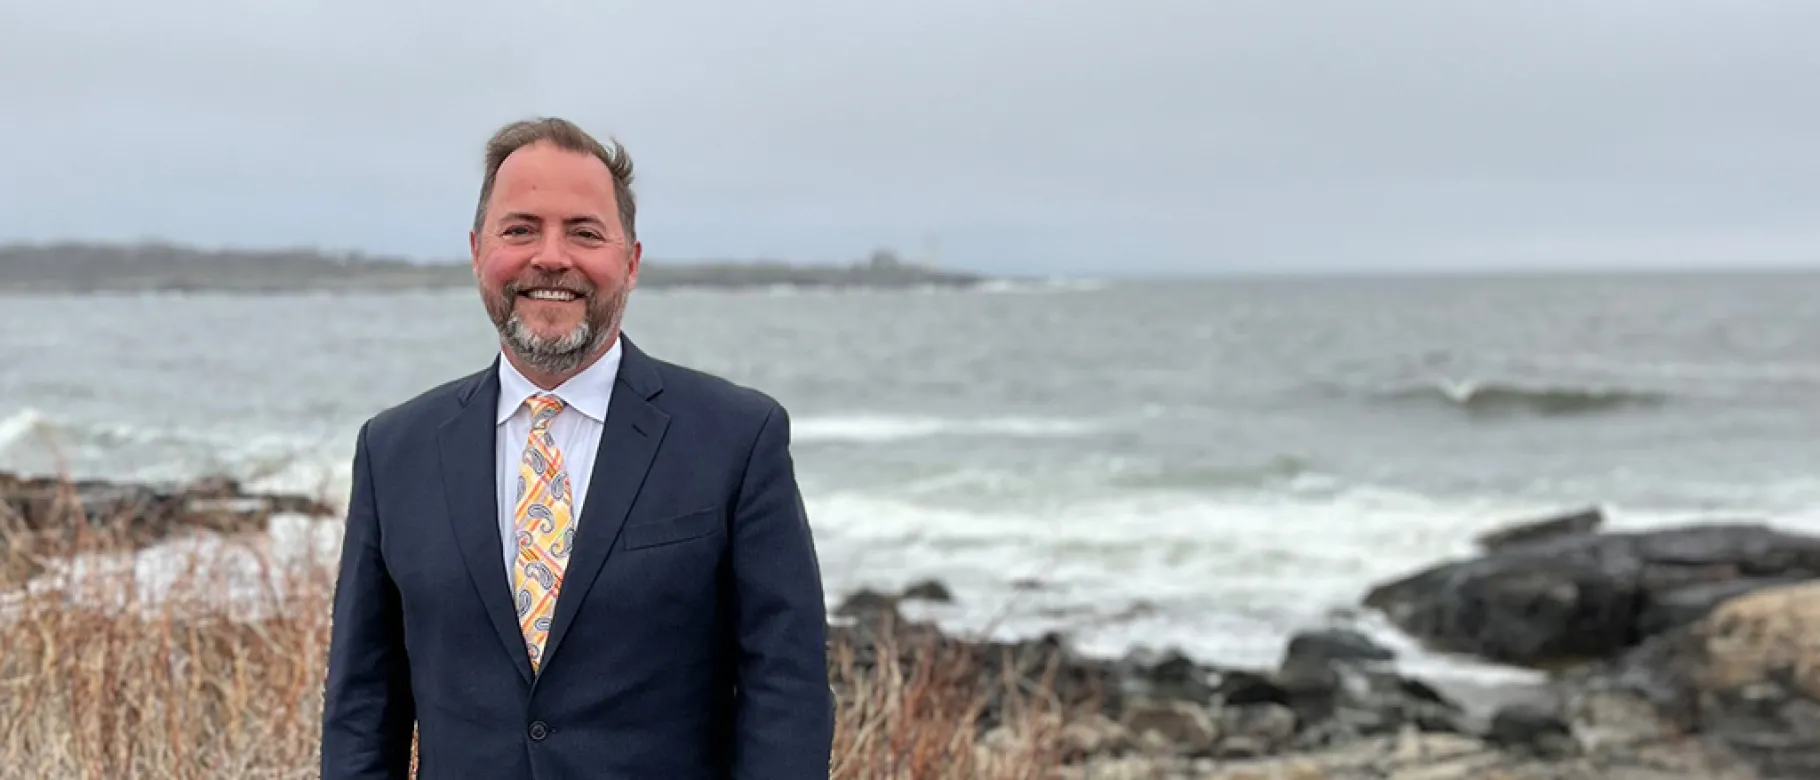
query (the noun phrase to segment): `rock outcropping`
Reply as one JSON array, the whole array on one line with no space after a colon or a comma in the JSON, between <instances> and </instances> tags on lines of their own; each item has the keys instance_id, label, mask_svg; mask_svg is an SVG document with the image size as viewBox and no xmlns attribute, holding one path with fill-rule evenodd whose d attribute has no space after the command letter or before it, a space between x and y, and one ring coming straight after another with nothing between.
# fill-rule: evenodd
<instances>
[{"instance_id":1,"label":"rock outcropping","mask_svg":"<svg viewBox=\"0 0 1820 780\"><path fill-rule=\"evenodd\" d=\"M42 570L36 556L45 550L68 550L84 533L140 548L186 533L205 532L240 534L265 531L272 515L291 513L327 517L333 509L320 501L299 495L248 492L235 479L214 476L185 484L154 485L96 480L66 480L50 477L26 477L0 471L0 589L14 587Z\"/></svg>"},{"instance_id":2,"label":"rock outcropping","mask_svg":"<svg viewBox=\"0 0 1820 780\"><path fill-rule=\"evenodd\" d=\"M1572 522L1542 521L1543 533L1504 533L1481 557L1444 564L1371 590L1363 602L1406 632L1434 648L1521 666L1548 668L1607 658L1650 637L1697 620L1721 601L1757 590L1820 577L1820 539L1781 532L1762 524L1706 523L1646 532L1594 533L1582 514Z\"/></svg>"}]
</instances>

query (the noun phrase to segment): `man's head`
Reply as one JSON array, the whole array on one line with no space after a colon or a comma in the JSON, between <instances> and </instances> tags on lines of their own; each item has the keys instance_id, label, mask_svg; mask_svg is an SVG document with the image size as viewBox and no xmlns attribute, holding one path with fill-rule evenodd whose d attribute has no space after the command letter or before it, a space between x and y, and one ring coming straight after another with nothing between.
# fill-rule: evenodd
<instances>
[{"instance_id":1,"label":"man's head","mask_svg":"<svg viewBox=\"0 0 1820 780\"><path fill-rule=\"evenodd\" d=\"M549 118L512 123L499 130L486 144L484 177L470 240L475 274L483 301L509 353L531 378L560 381L598 357L618 333L628 294L635 283L643 248L636 238L631 159L617 142L607 147L567 120Z\"/></svg>"}]
</instances>

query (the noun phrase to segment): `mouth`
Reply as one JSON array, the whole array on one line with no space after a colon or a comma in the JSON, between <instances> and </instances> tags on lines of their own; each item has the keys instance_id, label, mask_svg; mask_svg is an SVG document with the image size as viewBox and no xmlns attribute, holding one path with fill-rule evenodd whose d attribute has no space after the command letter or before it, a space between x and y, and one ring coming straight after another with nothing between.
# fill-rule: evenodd
<instances>
[{"instance_id":1,"label":"mouth","mask_svg":"<svg viewBox=\"0 0 1820 780\"><path fill-rule=\"evenodd\" d=\"M577 300L582 296L575 291L558 288L530 288L517 294L521 297L542 301L561 302L568 302Z\"/></svg>"}]
</instances>

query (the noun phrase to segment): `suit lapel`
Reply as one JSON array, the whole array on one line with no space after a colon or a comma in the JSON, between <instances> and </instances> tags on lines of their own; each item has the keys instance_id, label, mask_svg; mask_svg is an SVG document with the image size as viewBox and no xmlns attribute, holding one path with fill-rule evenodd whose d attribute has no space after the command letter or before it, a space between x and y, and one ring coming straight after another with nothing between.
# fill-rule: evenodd
<instances>
[{"instance_id":1,"label":"suit lapel","mask_svg":"<svg viewBox=\"0 0 1820 780\"><path fill-rule=\"evenodd\" d=\"M499 530L495 447L497 406L500 389L496 364L473 383L459 413L441 426L438 432L442 476L450 521L466 567L487 614L515 667L527 682L532 681L532 672L510 594Z\"/></svg>"},{"instance_id":2,"label":"suit lapel","mask_svg":"<svg viewBox=\"0 0 1820 780\"><path fill-rule=\"evenodd\" d=\"M548 668L614 546L664 437L670 417L649 401L662 387L648 358L622 335L621 365L599 443L571 559L564 575L544 653L544 668Z\"/></svg>"}]
</instances>

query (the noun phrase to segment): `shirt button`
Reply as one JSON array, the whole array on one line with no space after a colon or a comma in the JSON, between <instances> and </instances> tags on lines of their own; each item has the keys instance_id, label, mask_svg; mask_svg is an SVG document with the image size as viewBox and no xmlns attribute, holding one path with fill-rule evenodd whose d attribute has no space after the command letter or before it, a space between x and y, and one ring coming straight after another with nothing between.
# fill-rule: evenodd
<instances>
[{"instance_id":1,"label":"shirt button","mask_svg":"<svg viewBox=\"0 0 1820 780\"><path fill-rule=\"evenodd\" d=\"M548 736L548 729L545 723L541 721L534 721L529 728L529 737L534 741L542 741Z\"/></svg>"}]
</instances>

